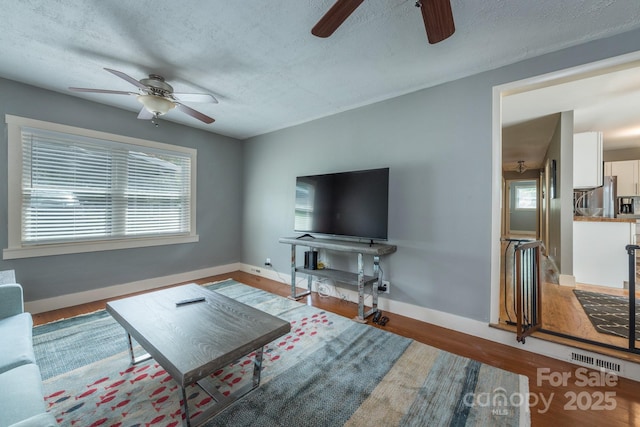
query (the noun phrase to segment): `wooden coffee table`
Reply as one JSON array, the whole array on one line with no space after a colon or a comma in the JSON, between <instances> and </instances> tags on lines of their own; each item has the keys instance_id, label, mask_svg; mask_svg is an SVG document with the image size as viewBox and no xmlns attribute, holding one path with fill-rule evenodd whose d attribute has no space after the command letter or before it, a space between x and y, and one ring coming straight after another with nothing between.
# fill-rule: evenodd
<instances>
[{"instance_id":1,"label":"wooden coffee table","mask_svg":"<svg viewBox=\"0 0 640 427\"><path fill-rule=\"evenodd\" d=\"M250 391L259 387L263 346L290 331L290 326L288 322L195 284L188 284L118 300L107 303L106 309L123 327L127 333L132 365L153 358L169 373L182 389L182 408L187 426L200 424L213 416ZM228 396L223 396L209 377L215 371L254 351L256 352L252 381ZM190 419L185 387L196 383L217 402L206 411ZM149 354L135 359L131 342L132 336ZM194 298L204 298L204 301L177 306L177 302Z\"/></svg>"}]
</instances>

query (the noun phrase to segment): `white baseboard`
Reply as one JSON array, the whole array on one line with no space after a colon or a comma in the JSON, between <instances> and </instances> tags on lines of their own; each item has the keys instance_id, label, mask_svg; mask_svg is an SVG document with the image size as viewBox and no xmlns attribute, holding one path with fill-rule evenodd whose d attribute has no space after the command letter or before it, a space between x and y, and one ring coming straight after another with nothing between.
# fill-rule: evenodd
<instances>
[{"instance_id":1,"label":"white baseboard","mask_svg":"<svg viewBox=\"0 0 640 427\"><path fill-rule=\"evenodd\" d=\"M576 283L575 276L571 275L563 274L559 274L559 285L571 287L576 287Z\"/></svg>"},{"instance_id":2,"label":"white baseboard","mask_svg":"<svg viewBox=\"0 0 640 427\"><path fill-rule=\"evenodd\" d=\"M577 352L575 348L531 337L527 337L526 346L516 342L514 334L509 332L490 327L487 323L444 312L394 300L380 296L378 305L381 310L405 316L449 329L560 360L575 363L571 356L572 352ZM290 287L290 275L280 273L269 267L259 267L241 263L225 265L122 284L40 300L25 302L25 310L32 313L38 313L124 295L131 293L150 290L169 285L240 270L279 282L284 286ZM620 359L608 357L606 359L613 360L621 365L619 376L640 382L640 365ZM357 292L345 286L337 289L350 301L357 302ZM304 275L298 282L298 287L306 288L306 279ZM602 359L602 356L579 349L580 353L592 354ZM317 281L312 288L317 291Z\"/></svg>"},{"instance_id":3,"label":"white baseboard","mask_svg":"<svg viewBox=\"0 0 640 427\"><path fill-rule=\"evenodd\" d=\"M178 283L200 279L205 277L228 273L239 270L241 266L240 262L226 265L208 268L166 276L147 279L129 283L110 286L93 290L75 293L33 301L25 302L25 310L34 314L87 303L99 300L111 298L137 292L150 290Z\"/></svg>"},{"instance_id":4,"label":"white baseboard","mask_svg":"<svg viewBox=\"0 0 640 427\"><path fill-rule=\"evenodd\" d=\"M438 326L523 350L582 366L574 361L571 356L575 352L591 355L597 358L614 361L622 366L618 376L640 381L640 365L632 362L577 349L573 347L531 337L527 337L525 345L517 342L514 333L491 327L487 323L453 314L393 300L381 295L378 302L378 308L381 310L415 319ZM291 275L279 273L272 269L242 264L240 270L277 281L289 286ZM357 292L346 285L339 287L339 292L351 302L357 302ZM298 281L298 286L306 288L306 278ZM317 291L317 282L313 282L312 290Z\"/></svg>"}]
</instances>

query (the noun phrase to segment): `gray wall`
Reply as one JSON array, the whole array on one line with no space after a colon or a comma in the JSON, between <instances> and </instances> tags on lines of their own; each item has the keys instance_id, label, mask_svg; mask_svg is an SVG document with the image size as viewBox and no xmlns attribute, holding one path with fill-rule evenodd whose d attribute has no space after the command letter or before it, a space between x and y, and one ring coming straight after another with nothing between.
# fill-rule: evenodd
<instances>
[{"instance_id":1,"label":"gray wall","mask_svg":"<svg viewBox=\"0 0 640 427\"><path fill-rule=\"evenodd\" d=\"M555 179L556 197L549 200L549 232L548 253L562 274L572 275L573 252L573 141L573 112L562 112L544 159L556 160L556 174Z\"/></svg>"},{"instance_id":2,"label":"gray wall","mask_svg":"<svg viewBox=\"0 0 640 427\"><path fill-rule=\"evenodd\" d=\"M4 123L4 115L9 114L134 137L187 146L198 150L197 179L197 230L201 241L196 243L110 251L9 260L0 260L0 270L15 268L17 279L24 287L26 301L30 301L103 287L223 265L240 261L240 243L242 200L242 142L162 120L159 128L153 127L150 122L135 119L137 114L17 83L0 79L0 116ZM0 247L7 248L7 187L4 183L0 188ZM7 134L6 127L0 138L0 182L7 183Z\"/></svg>"},{"instance_id":3,"label":"gray wall","mask_svg":"<svg viewBox=\"0 0 640 427\"><path fill-rule=\"evenodd\" d=\"M627 149L623 149L606 151L603 152L603 161L607 162L614 161L636 160L640 159L640 148L631 148Z\"/></svg>"},{"instance_id":4,"label":"gray wall","mask_svg":"<svg viewBox=\"0 0 640 427\"><path fill-rule=\"evenodd\" d=\"M562 266L558 266L561 274L573 275L573 214L574 210L573 203L573 146L574 124L574 116L573 111L569 112L563 112L560 119L561 127L561 157L560 168L558 172L559 204L561 226L560 231L561 246Z\"/></svg>"},{"instance_id":5,"label":"gray wall","mask_svg":"<svg viewBox=\"0 0 640 427\"><path fill-rule=\"evenodd\" d=\"M483 321L489 321L491 248L492 87L498 85L637 50L640 30L582 45L448 83L294 127L249 139L245 147L244 204L242 259L248 264L263 265L265 257L270 257L275 269L284 273L289 273L289 247L278 243L278 237L293 235L294 193L295 177L299 175L389 166L390 172L389 241L399 246L396 253L383 259L382 266L392 284L390 298Z\"/></svg>"}]
</instances>

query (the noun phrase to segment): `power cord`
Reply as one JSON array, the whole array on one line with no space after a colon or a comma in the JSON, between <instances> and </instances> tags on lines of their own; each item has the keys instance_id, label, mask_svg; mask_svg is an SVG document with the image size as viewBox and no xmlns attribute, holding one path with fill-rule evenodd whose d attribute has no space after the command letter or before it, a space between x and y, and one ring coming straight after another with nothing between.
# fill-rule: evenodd
<instances>
[{"instance_id":1,"label":"power cord","mask_svg":"<svg viewBox=\"0 0 640 427\"><path fill-rule=\"evenodd\" d=\"M318 295L323 298L331 297L332 293L330 287L332 285L325 283L326 279L320 279L318 282L317 291ZM333 286L335 290L335 286L333 285Z\"/></svg>"},{"instance_id":2,"label":"power cord","mask_svg":"<svg viewBox=\"0 0 640 427\"><path fill-rule=\"evenodd\" d=\"M383 285L384 279L383 281L384 276L384 272L381 266L379 265L378 264L378 268L380 272L377 289L378 292L381 293L379 292L385 293L387 290L385 285Z\"/></svg>"}]
</instances>

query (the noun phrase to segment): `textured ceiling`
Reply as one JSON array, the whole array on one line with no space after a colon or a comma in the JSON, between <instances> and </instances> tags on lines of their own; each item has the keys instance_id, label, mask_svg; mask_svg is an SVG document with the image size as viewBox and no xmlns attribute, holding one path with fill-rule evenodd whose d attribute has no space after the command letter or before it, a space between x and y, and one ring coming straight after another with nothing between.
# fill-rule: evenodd
<instances>
[{"instance_id":1,"label":"textured ceiling","mask_svg":"<svg viewBox=\"0 0 640 427\"><path fill-rule=\"evenodd\" d=\"M530 169L540 167L559 118L559 112L574 111L574 133L598 131L603 133L603 151L611 151L635 148L640 148L640 61L628 63L625 67L615 67L611 70L604 69L596 75L576 76L573 80L507 96L503 100L502 111L503 135L503 168L507 170L515 168L518 160L524 160Z\"/></svg>"},{"instance_id":2,"label":"textured ceiling","mask_svg":"<svg viewBox=\"0 0 640 427\"><path fill-rule=\"evenodd\" d=\"M567 47L640 27L640 1L583 0L451 0L457 30L452 37L436 45L428 45L420 12L411 0L366 0L330 39L321 39L310 35L310 30L334 2L330 0L264 0L180 2L174 1L0 0L2 27L0 34L0 76L37 86L130 110L135 115L140 107L133 96L68 93L68 86L134 91L135 87L105 71L103 67L120 70L140 80L150 73L162 74L177 92L212 92L220 104L188 104L217 120L209 126L174 110L165 119L242 139L315 119Z\"/></svg>"}]
</instances>

